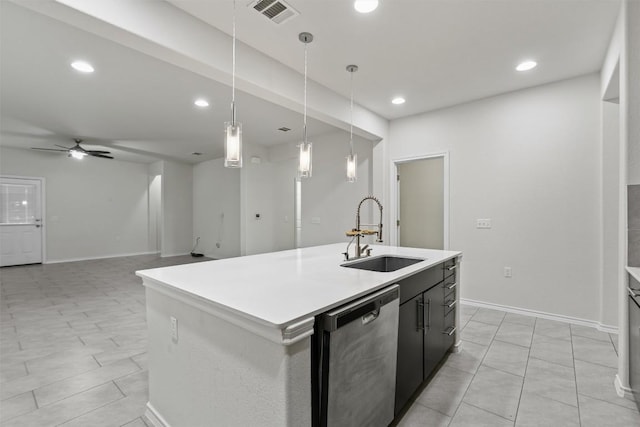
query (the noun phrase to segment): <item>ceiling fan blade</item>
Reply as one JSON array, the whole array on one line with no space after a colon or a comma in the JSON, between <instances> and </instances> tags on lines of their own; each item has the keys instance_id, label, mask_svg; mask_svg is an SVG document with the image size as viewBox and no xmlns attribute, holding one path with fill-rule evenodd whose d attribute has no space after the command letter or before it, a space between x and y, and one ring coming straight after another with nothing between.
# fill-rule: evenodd
<instances>
[{"instance_id":1,"label":"ceiling fan blade","mask_svg":"<svg viewBox=\"0 0 640 427\"><path fill-rule=\"evenodd\" d=\"M63 148L66 150L68 150L71 148L65 147L57 144L53 144L58 147Z\"/></svg>"},{"instance_id":2,"label":"ceiling fan blade","mask_svg":"<svg viewBox=\"0 0 640 427\"><path fill-rule=\"evenodd\" d=\"M92 154L108 154L112 153L110 151L96 150L85 150L87 153Z\"/></svg>"},{"instance_id":3,"label":"ceiling fan blade","mask_svg":"<svg viewBox=\"0 0 640 427\"><path fill-rule=\"evenodd\" d=\"M44 148L32 147L30 148L36 150L49 151L66 152L69 150L52 149Z\"/></svg>"},{"instance_id":4,"label":"ceiling fan blade","mask_svg":"<svg viewBox=\"0 0 640 427\"><path fill-rule=\"evenodd\" d=\"M95 154L90 152L88 153L90 156L97 157L110 159L114 159L114 157L101 154Z\"/></svg>"}]
</instances>

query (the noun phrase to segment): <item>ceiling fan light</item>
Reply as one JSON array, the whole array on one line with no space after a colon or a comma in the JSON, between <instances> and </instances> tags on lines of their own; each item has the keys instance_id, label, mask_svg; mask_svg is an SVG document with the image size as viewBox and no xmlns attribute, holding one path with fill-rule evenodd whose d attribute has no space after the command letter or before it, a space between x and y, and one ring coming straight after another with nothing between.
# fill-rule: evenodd
<instances>
[{"instance_id":1,"label":"ceiling fan light","mask_svg":"<svg viewBox=\"0 0 640 427\"><path fill-rule=\"evenodd\" d=\"M81 152L83 151L75 150L70 150L69 152L70 156L76 159L80 160L84 158L88 154Z\"/></svg>"}]
</instances>

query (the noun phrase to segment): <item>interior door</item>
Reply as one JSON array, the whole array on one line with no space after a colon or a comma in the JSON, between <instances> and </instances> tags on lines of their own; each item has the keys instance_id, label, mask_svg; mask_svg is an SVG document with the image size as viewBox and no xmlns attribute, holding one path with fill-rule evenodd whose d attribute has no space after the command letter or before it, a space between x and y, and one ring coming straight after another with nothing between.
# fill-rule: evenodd
<instances>
[{"instance_id":1,"label":"interior door","mask_svg":"<svg viewBox=\"0 0 640 427\"><path fill-rule=\"evenodd\" d=\"M18 265L38 263L42 263L42 181L37 179L0 177L0 267Z\"/></svg>"},{"instance_id":2,"label":"interior door","mask_svg":"<svg viewBox=\"0 0 640 427\"><path fill-rule=\"evenodd\" d=\"M398 177L398 246L437 249L444 249L445 226L444 221L445 186L444 173L444 157L440 156L430 158L408 161L397 165Z\"/></svg>"}]
</instances>

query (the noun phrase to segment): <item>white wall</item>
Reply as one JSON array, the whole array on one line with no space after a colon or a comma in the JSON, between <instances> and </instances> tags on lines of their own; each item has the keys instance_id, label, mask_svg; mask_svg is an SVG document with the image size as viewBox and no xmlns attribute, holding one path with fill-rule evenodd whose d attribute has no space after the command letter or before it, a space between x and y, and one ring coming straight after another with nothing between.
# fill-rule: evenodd
<instances>
[{"instance_id":1,"label":"white wall","mask_svg":"<svg viewBox=\"0 0 640 427\"><path fill-rule=\"evenodd\" d=\"M218 259L239 256L240 252L240 169L224 168L223 159L215 159L194 165L193 170L193 210L194 242L196 237L200 237L198 251L209 257Z\"/></svg>"},{"instance_id":2,"label":"white wall","mask_svg":"<svg viewBox=\"0 0 640 427\"><path fill-rule=\"evenodd\" d=\"M640 2L636 1L628 1L628 11L627 15L628 19L627 27L629 32L628 37L627 55L628 55L627 65L628 111L627 119L628 127L628 184L633 185L640 184L640 78L638 77L640 74Z\"/></svg>"},{"instance_id":3,"label":"white wall","mask_svg":"<svg viewBox=\"0 0 640 427\"><path fill-rule=\"evenodd\" d=\"M373 174L372 164L373 152L373 143L354 136L354 150L358 156L358 180L354 183L346 182L346 157L348 153L349 134L340 130L313 138L313 173L311 178L302 180L302 246L305 247L330 243L345 242L345 249L348 242L344 232L355 227L355 215L358 202L364 197L371 194ZM294 182L297 172L297 149L295 144L284 144L270 149L271 158L276 169L274 182L277 182L279 187L275 193L275 205L277 210L276 227L277 232L276 243L280 248L289 242L293 243L293 196ZM371 223L371 207L367 205L363 210L363 222ZM376 209L374 222L378 223L378 213Z\"/></svg>"},{"instance_id":4,"label":"white wall","mask_svg":"<svg viewBox=\"0 0 640 427\"><path fill-rule=\"evenodd\" d=\"M598 321L599 316L600 248L600 129L600 88L597 74L502 95L442 110L393 121L391 125L390 160L446 151L450 153L450 200L451 248L464 251L462 298ZM481 230L475 228L476 218L492 218L493 229ZM502 277L505 265L513 268L513 278Z\"/></svg>"},{"instance_id":5,"label":"white wall","mask_svg":"<svg viewBox=\"0 0 640 427\"><path fill-rule=\"evenodd\" d=\"M269 162L268 148L244 143L244 157L241 175L241 216L243 220L241 224L242 248L242 255L249 255L276 251L275 236L275 226L276 216L274 198L274 193L278 191L273 178L275 165Z\"/></svg>"},{"instance_id":6,"label":"white wall","mask_svg":"<svg viewBox=\"0 0 640 427\"><path fill-rule=\"evenodd\" d=\"M162 236L161 257L189 254L194 244L193 235L193 169L191 165L163 160L162 165Z\"/></svg>"},{"instance_id":7,"label":"white wall","mask_svg":"<svg viewBox=\"0 0 640 427\"><path fill-rule=\"evenodd\" d=\"M145 253L150 252L148 234L148 166L144 164L94 158L86 158L80 161L61 155L45 153L28 150L0 147L0 173L10 175L44 177L46 181L46 217L44 221L46 240L46 262L51 262Z\"/></svg>"},{"instance_id":8,"label":"white wall","mask_svg":"<svg viewBox=\"0 0 640 427\"><path fill-rule=\"evenodd\" d=\"M602 106L602 202L602 267L601 304L601 323L608 325L618 325L618 301L619 273L621 260L619 236L620 220L619 216L620 212L620 157L619 104L603 101Z\"/></svg>"}]
</instances>

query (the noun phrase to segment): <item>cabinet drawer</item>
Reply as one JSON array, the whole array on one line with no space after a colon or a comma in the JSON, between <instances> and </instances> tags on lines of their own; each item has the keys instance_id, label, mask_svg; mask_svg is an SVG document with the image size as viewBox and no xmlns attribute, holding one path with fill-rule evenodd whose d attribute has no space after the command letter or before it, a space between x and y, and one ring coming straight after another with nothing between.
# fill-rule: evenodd
<instances>
[{"instance_id":1,"label":"cabinet drawer","mask_svg":"<svg viewBox=\"0 0 640 427\"><path fill-rule=\"evenodd\" d=\"M455 298L455 296L457 292L457 283L454 276L452 277L446 278L443 282L441 286L442 286L445 299L446 300L451 298Z\"/></svg>"},{"instance_id":2,"label":"cabinet drawer","mask_svg":"<svg viewBox=\"0 0 640 427\"><path fill-rule=\"evenodd\" d=\"M427 270L421 272L402 280L399 282L400 288L400 305L425 291L426 291L439 283L443 281L443 264L439 264Z\"/></svg>"},{"instance_id":3,"label":"cabinet drawer","mask_svg":"<svg viewBox=\"0 0 640 427\"><path fill-rule=\"evenodd\" d=\"M445 297L444 303L443 305L445 318L455 311L456 306L457 302L454 294L453 296Z\"/></svg>"},{"instance_id":4,"label":"cabinet drawer","mask_svg":"<svg viewBox=\"0 0 640 427\"><path fill-rule=\"evenodd\" d=\"M459 267L459 265L457 261L457 258L453 258L453 259L445 261L443 266L444 274L444 278L447 278L453 275L456 275L457 270Z\"/></svg>"}]
</instances>

